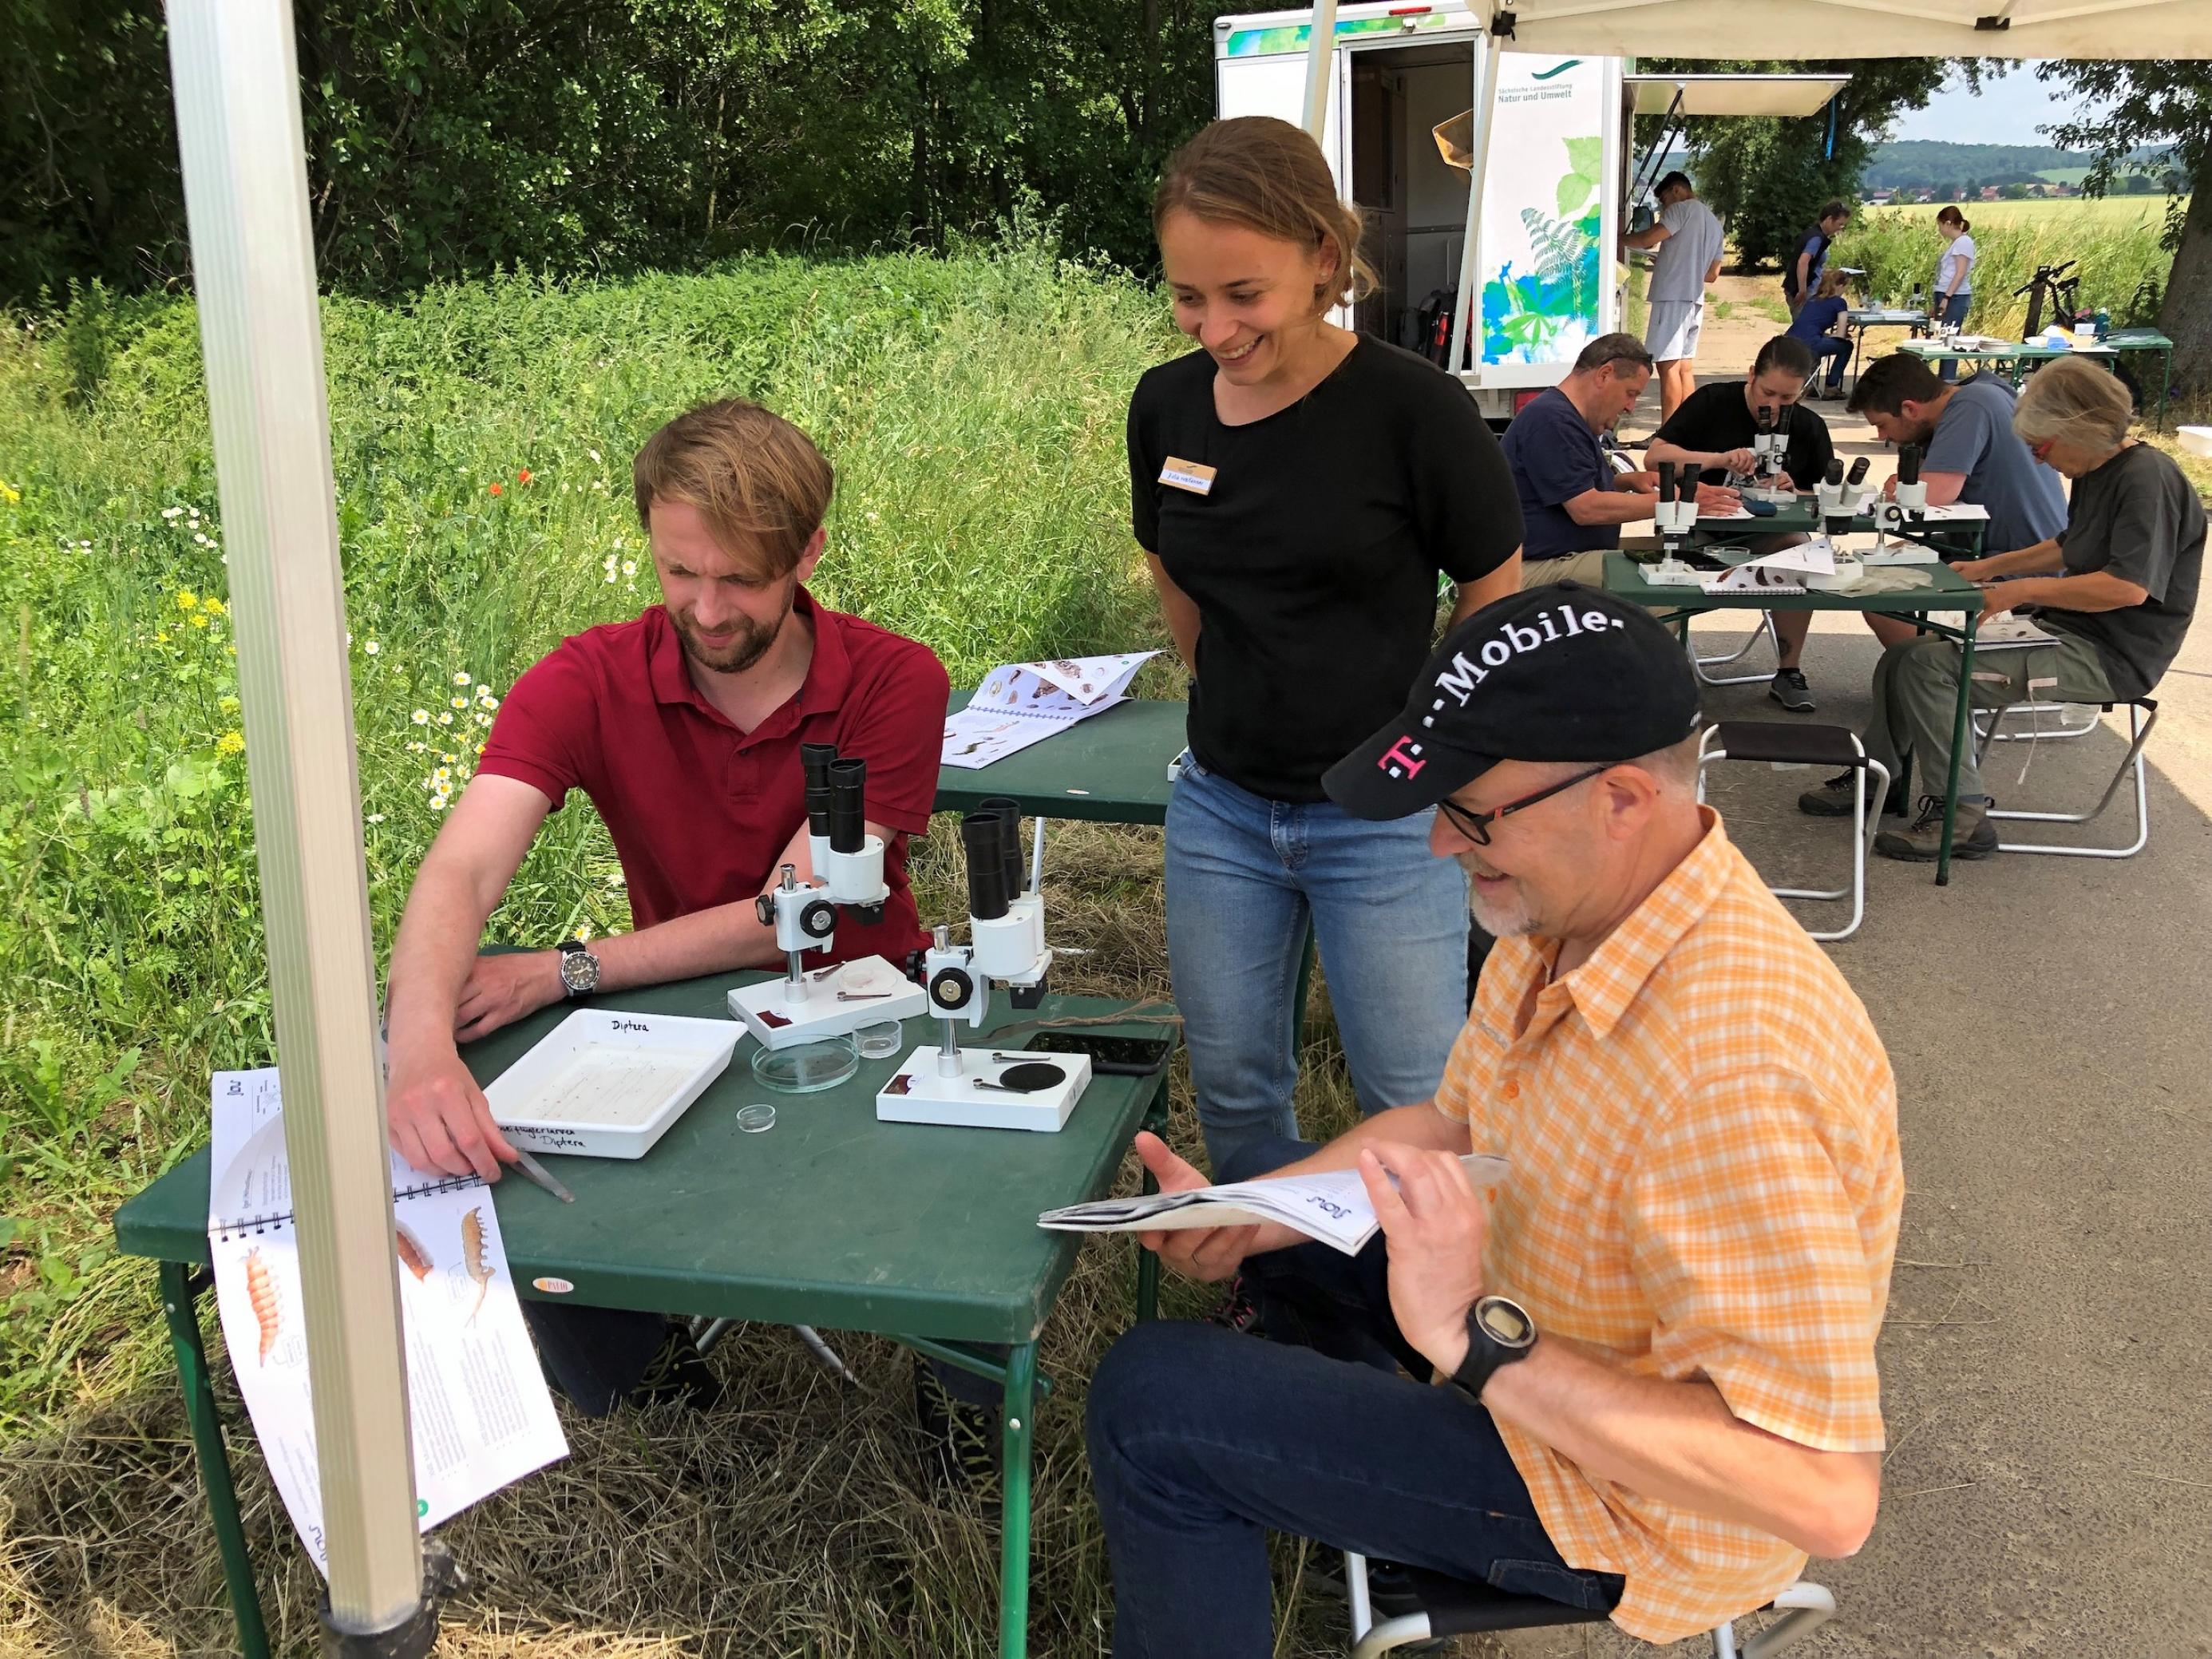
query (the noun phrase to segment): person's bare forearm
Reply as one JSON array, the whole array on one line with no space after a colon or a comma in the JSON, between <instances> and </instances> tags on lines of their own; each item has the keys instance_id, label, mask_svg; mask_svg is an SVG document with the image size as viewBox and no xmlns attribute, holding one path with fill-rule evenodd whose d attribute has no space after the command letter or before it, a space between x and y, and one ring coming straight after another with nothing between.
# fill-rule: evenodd
<instances>
[{"instance_id":1,"label":"person's bare forearm","mask_svg":"<svg viewBox=\"0 0 2212 1659\"><path fill-rule=\"evenodd\" d=\"M2057 540L2047 540L2027 547L1972 562L1972 574L1978 580L2001 576L2023 576L2056 574L2063 569L2063 550Z\"/></svg>"},{"instance_id":2,"label":"person's bare forearm","mask_svg":"<svg viewBox=\"0 0 2212 1659\"><path fill-rule=\"evenodd\" d=\"M392 948L388 975L387 1030L392 1046L398 1050L453 1048L455 1012L486 921L504 891L505 881L486 891L488 878L478 878L456 861L441 859L434 845L412 886Z\"/></svg>"},{"instance_id":3,"label":"person's bare forearm","mask_svg":"<svg viewBox=\"0 0 2212 1659\"><path fill-rule=\"evenodd\" d=\"M1580 526L1620 525L1653 518L1657 502L1656 491L1609 489L1588 491L1563 504L1571 520Z\"/></svg>"},{"instance_id":4,"label":"person's bare forearm","mask_svg":"<svg viewBox=\"0 0 2212 1659\"><path fill-rule=\"evenodd\" d=\"M1871 1528L1879 1491L1879 1453L1820 1453L1735 1418L1717 1389L1707 1382L1673 1382L1634 1375L1588 1354L1560 1338L1546 1337L1525 1361L1498 1370L1484 1390L1482 1402L1495 1416L1527 1431L1595 1479L1706 1515L1755 1528L1817 1556L1832 1557L1854 1553Z\"/></svg>"},{"instance_id":5,"label":"person's bare forearm","mask_svg":"<svg viewBox=\"0 0 2212 1659\"><path fill-rule=\"evenodd\" d=\"M2005 592L2015 605L2030 605L2081 612L2098 612L2134 608L2143 604L2149 595L2142 586L2103 572L2089 572L2069 576L2026 577L2008 584Z\"/></svg>"},{"instance_id":6,"label":"person's bare forearm","mask_svg":"<svg viewBox=\"0 0 2212 1659\"><path fill-rule=\"evenodd\" d=\"M726 970L784 965L783 953L776 947L773 928L759 922L751 896L709 909L690 913L636 932L607 935L591 946L600 964L599 991L612 992Z\"/></svg>"},{"instance_id":7,"label":"person's bare forearm","mask_svg":"<svg viewBox=\"0 0 2212 1659\"><path fill-rule=\"evenodd\" d=\"M1158 593L1163 618L1188 672L1196 673L1195 652L1201 621L1196 604L1169 577L1158 556L1147 553L1147 562Z\"/></svg>"},{"instance_id":8,"label":"person's bare forearm","mask_svg":"<svg viewBox=\"0 0 2212 1659\"><path fill-rule=\"evenodd\" d=\"M1522 554L1517 547L1506 561L1484 575L1458 586L1449 625L1455 626L1490 604L1521 591Z\"/></svg>"},{"instance_id":9,"label":"person's bare forearm","mask_svg":"<svg viewBox=\"0 0 2212 1659\"><path fill-rule=\"evenodd\" d=\"M1691 451L1676 443L1655 439L1647 447L1645 457L1648 465L1655 468L1662 463L1671 463L1678 466L1686 463L1705 469L1728 470L1725 453Z\"/></svg>"}]
</instances>

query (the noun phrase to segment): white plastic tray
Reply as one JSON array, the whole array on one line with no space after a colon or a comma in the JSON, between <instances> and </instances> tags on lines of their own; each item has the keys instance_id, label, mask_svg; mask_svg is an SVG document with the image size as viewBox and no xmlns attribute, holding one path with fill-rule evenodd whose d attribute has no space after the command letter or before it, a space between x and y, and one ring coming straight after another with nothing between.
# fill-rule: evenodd
<instances>
[{"instance_id":1,"label":"white plastic tray","mask_svg":"<svg viewBox=\"0 0 2212 1659\"><path fill-rule=\"evenodd\" d=\"M513 1144L534 1152L633 1158L643 1156L728 1064L744 1029L730 1021L580 1009L572 1013L484 1091L494 1119Z\"/></svg>"}]
</instances>

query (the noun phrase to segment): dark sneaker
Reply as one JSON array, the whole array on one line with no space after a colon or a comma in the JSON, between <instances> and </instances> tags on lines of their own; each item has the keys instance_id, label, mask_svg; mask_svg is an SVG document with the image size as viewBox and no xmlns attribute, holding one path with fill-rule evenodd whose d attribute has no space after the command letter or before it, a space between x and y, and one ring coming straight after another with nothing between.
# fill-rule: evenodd
<instances>
[{"instance_id":1,"label":"dark sneaker","mask_svg":"<svg viewBox=\"0 0 2212 1659\"><path fill-rule=\"evenodd\" d=\"M1942 832L1943 801L1940 795L1922 796L1919 814L1903 831L1883 831L1875 837L1873 849L1882 856L1907 861L1927 862L1937 860ZM1990 802L1962 799L1957 806L1952 854L1957 860L1985 860L1999 850L1996 828L1987 817Z\"/></svg>"},{"instance_id":2,"label":"dark sneaker","mask_svg":"<svg viewBox=\"0 0 2212 1659\"><path fill-rule=\"evenodd\" d=\"M1775 674L1770 684L1768 696L1791 713L1811 713L1816 707L1805 676L1799 668L1782 668Z\"/></svg>"},{"instance_id":3,"label":"dark sneaker","mask_svg":"<svg viewBox=\"0 0 2212 1659\"><path fill-rule=\"evenodd\" d=\"M1238 1274L1230 1281L1221 1303L1206 1316L1206 1322L1241 1334L1261 1334L1260 1310L1243 1274Z\"/></svg>"},{"instance_id":4,"label":"dark sneaker","mask_svg":"<svg viewBox=\"0 0 2212 1659\"><path fill-rule=\"evenodd\" d=\"M957 1396L948 1389L939 1363L917 1354L913 1366L915 1419L922 1437L924 1471L936 1485L992 1499L998 1492L1001 1464L1000 1411Z\"/></svg>"},{"instance_id":5,"label":"dark sneaker","mask_svg":"<svg viewBox=\"0 0 2212 1659\"><path fill-rule=\"evenodd\" d=\"M671 1319L664 1341L647 1365L640 1384L626 1397L633 1406L647 1406L672 1401L694 1410L708 1411L719 1407L724 1397L724 1385L714 1375L694 1339L687 1322Z\"/></svg>"},{"instance_id":6,"label":"dark sneaker","mask_svg":"<svg viewBox=\"0 0 2212 1659\"><path fill-rule=\"evenodd\" d=\"M1798 811L1808 815L1829 817L1851 817L1855 811L1855 772L1847 770L1823 782L1816 788L1802 793L1798 799Z\"/></svg>"},{"instance_id":7,"label":"dark sneaker","mask_svg":"<svg viewBox=\"0 0 2212 1659\"><path fill-rule=\"evenodd\" d=\"M1844 386L1838 381L1824 386L1820 395L1825 399L1838 399L1844 396Z\"/></svg>"}]
</instances>

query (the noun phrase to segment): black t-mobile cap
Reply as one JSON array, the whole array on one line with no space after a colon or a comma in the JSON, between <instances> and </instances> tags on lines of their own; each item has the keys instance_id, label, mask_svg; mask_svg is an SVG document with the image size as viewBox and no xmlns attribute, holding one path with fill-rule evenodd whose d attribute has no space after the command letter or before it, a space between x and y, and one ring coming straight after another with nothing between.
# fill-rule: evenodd
<instances>
[{"instance_id":1,"label":"black t-mobile cap","mask_svg":"<svg viewBox=\"0 0 2212 1659\"><path fill-rule=\"evenodd\" d=\"M1486 607L1450 633L1417 678L1404 711L1325 774L1327 793L1356 817L1395 820L1433 805L1503 760L1607 762L1626 761L1680 742L1698 727L1699 698L1692 670L1680 641L1646 611L1597 589L1565 581L1524 591Z\"/></svg>"}]
</instances>

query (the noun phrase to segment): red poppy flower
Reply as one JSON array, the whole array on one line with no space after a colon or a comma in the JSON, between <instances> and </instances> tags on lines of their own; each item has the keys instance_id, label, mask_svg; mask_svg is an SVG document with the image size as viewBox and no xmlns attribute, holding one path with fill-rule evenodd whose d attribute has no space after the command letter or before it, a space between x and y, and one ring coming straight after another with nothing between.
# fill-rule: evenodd
<instances>
[{"instance_id":1,"label":"red poppy flower","mask_svg":"<svg viewBox=\"0 0 2212 1659\"><path fill-rule=\"evenodd\" d=\"M516 477L519 483L526 485L532 482L532 475L527 468L520 470Z\"/></svg>"},{"instance_id":2,"label":"red poppy flower","mask_svg":"<svg viewBox=\"0 0 2212 1659\"><path fill-rule=\"evenodd\" d=\"M503 494L502 485L498 483L493 483L489 487L489 493L496 497Z\"/></svg>"}]
</instances>

